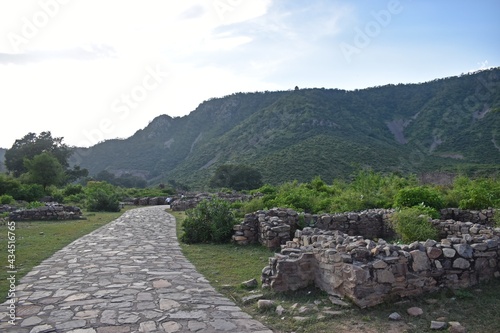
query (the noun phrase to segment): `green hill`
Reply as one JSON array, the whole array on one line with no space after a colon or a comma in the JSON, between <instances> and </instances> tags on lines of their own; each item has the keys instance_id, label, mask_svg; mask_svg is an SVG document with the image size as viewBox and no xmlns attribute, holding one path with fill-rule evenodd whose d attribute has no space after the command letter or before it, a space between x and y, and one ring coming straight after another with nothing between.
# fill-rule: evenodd
<instances>
[{"instance_id":1,"label":"green hill","mask_svg":"<svg viewBox=\"0 0 500 333\"><path fill-rule=\"evenodd\" d=\"M127 172L143 177L153 184L173 180L199 188L205 186L217 166L228 163L242 163L258 168L266 182L274 184L289 180L309 181L318 174L327 182L338 176L344 178L360 167L370 167L377 171L418 172L435 171L467 171L498 172L500 161L500 67L489 70L417 84L390 85L352 91L333 89L304 89L289 91L241 93L205 101L187 116L173 118L166 115L158 116L145 128L125 140L108 140L87 149L78 149L76 156L82 167L88 168L93 175L105 169L116 174Z\"/></svg>"}]
</instances>

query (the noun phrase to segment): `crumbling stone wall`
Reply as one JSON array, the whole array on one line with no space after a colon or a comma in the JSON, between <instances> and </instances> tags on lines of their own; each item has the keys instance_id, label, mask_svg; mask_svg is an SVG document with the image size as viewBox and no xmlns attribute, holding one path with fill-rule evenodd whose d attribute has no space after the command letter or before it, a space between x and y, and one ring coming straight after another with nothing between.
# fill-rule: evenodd
<instances>
[{"instance_id":1,"label":"crumbling stone wall","mask_svg":"<svg viewBox=\"0 0 500 333\"><path fill-rule=\"evenodd\" d=\"M150 197L130 198L125 198L122 202L124 203L122 204L135 205L143 206L152 205L164 205L167 197L159 196L161 197Z\"/></svg>"},{"instance_id":2,"label":"crumbling stone wall","mask_svg":"<svg viewBox=\"0 0 500 333\"><path fill-rule=\"evenodd\" d=\"M234 226L233 242L243 245L255 243L259 243L271 249L278 248L292 238L296 229L306 226L313 227L323 230L337 230L351 236L359 235L371 239L391 239L396 235L389 220L394 210L390 209L372 209L359 212L352 212L333 214L300 214L291 209L275 208L268 210L262 210L250 214L246 214L241 224ZM455 208L441 209L441 220L450 220L455 218L459 221L476 223L484 225L494 225L494 209L487 209L479 211L465 210ZM449 234L456 234L463 225L447 226L453 230L445 234L443 228L443 239ZM438 223L436 219L433 223Z\"/></svg>"},{"instance_id":3,"label":"crumbling stone wall","mask_svg":"<svg viewBox=\"0 0 500 333\"><path fill-rule=\"evenodd\" d=\"M293 239L286 242L280 253L271 258L268 266L264 268L262 275L262 284L278 291L297 290L313 284L330 294L351 299L354 303L363 308L373 306L396 296L403 297L434 291L444 287L455 288L465 288L476 284L481 281L500 277L500 253L499 244L500 228L493 228L479 224L436 220L432 222L449 236L439 242L432 240L405 245L389 244L380 238L377 242L361 236L351 236L339 231L327 231L314 228L306 228L296 231ZM459 233L453 235L453 230L459 229Z\"/></svg>"},{"instance_id":4,"label":"crumbling stone wall","mask_svg":"<svg viewBox=\"0 0 500 333\"><path fill-rule=\"evenodd\" d=\"M449 219L457 221L465 222L469 222L482 224L489 225L494 225L495 221L494 220L495 209L491 208L480 210L463 210L459 208L445 208L440 211L441 215L441 219L445 220Z\"/></svg>"},{"instance_id":5,"label":"crumbling stone wall","mask_svg":"<svg viewBox=\"0 0 500 333\"><path fill-rule=\"evenodd\" d=\"M171 209L175 211L183 211L194 208L203 200L207 199L207 200L215 196L219 198L230 202L243 201L247 201L251 200L255 196L238 193L198 193L196 194L187 194L182 197L173 197L174 200L171 205Z\"/></svg>"},{"instance_id":6,"label":"crumbling stone wall","mask_svg":"<svg viewBox=\"0 0 500 333\"><path fill-rule=\"evenodd\" d=\"M330 214L299 214L295 211L291 209L274 208L266 211L260 211L250 214L246 214L242 223L234 227L233 241L239 244L244 245L258 242L271 249L276 249L290 240L296 229L306 226L313 226L323 230L337 230L350 235L363 235L369 238L392 238L395 234L389 223L389 218L394 210L379 209L375 209L354 213Z\"/></svg>"},{"instance_id":7,"label":"crumbling stone wall","mask_svg":"<svg viewBox=\"0 0 500 333\"><path fill-rule=\"evenodd\" d=\"M13 221L30 220L63 220L82 219L82 212L80 208L75 206L68 206L57 204L51 204L44 206L40 207L31 209L26 209L20 210L20 209L13 211L9 214L9 220Z\"/></svg>"},{"instance_id":8,"label":"crumbling stone wall","mask_svg":"<svg viewBox=\"0 0 500 333\"><path fill-rule=\"evenodd\" d=\"M7 205L0 205L0 213L11 212L16 211L14 210L18 210L18 208L13 206Z\"/></svg>"}]
</instances>

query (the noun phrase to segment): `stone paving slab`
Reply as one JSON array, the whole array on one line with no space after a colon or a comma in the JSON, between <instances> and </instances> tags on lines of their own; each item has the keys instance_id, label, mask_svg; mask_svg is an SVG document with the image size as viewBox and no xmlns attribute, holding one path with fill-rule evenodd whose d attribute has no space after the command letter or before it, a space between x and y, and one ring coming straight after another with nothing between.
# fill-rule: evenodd
<instances>
[{"instance_id":1,"label":"stone paving slab","mask_svg":"<svg viewBox=\"0 0 500 333\"><path fill-rule=\"evenodd\" d=\"M154 206L129 210L116 220L73 242L36 267L21 280L16 291L16 316L15 325L9 324L9 300L0 306L0 332L33 333L66 332L72 333L191 332L235 332L273 333L262 324L253 319L231 301L219 294L182 254L175 233L175 218L165 211L166 206Z\"/></svg>"}]
</instances>

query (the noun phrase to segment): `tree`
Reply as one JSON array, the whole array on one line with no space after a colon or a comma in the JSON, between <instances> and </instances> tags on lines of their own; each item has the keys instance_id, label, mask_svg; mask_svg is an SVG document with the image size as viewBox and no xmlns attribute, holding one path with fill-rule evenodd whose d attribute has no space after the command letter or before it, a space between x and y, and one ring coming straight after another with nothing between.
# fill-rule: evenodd
<instances>
[{"instance_id":1,"label":"tree","mask_svg":"<svg viewBox=\"0 0 500 333\"><path fill-rule=\"evenodd\" d=\"M218 167L210 182L210 187L224 187L233 189L237 191L244 190L249 190L258 188L263 185L261 173L256 169L243 165L223 165Z\"/></svg>"},{"instance_id":2,"label":"tree","mask_svg":"<svg viewBox=\"0 0 500 333\"><path fill-rule=\"evenodd\" d=\"M25 159L32 160L34 157L43 153L50 153L60 164L65 174L65 181L69 182L77 180L77 179L88 175L88 169L81 169L78 165L70 169L68 160L73 152L72 148L63 143L63 138L59 137L53 138L50 131L40 133L38 136L34 133L29 133L21 139L16 140L12 147L5 152L5 165L8 171L12 173L14 177L18 177L28 171L24 163Z\"/></svg>"},{"instance_id":3,"label":"tree","mask_svg":"<svg viewBox=\"0 0 500 333\"><path fill-rule=\"evenodd\" d=\"M112 183L115 179L115 175L112 173L106 170L101 170L95 177L95 179L98 181L104 181L110 183Z\"/></svg>"},{"instance_id":4,"label":"tree","mask_svg":"<svg viewBox=\"0 0 500 333\"><path fill-rule=\"evenodd\" d=\"M60 162L51 153L45 152L44 153L37 155L31 159L24 159L24 166L28 172L28 177L31 182L42 185L44 190L45 190L47 186L54 185L59 185L63 183L65 179L65 174L64 169Z\"/></svg>"},{"instance_id":5,"label":"tree","mask_svg":"<svg viewBox=\"0 0 500 333\"><path fill-rule=\"evenodd\" d=\"M63 137L53 138L50 131L46 132L42 132L38 137L35 133L29 133L21 139L16 140L12 147L5 152L5 164L9 172L12 172L15 177L18 177L27 171L24 161L26 159L32 160L37 155L39 155L45 152L50 153L55 157L64 169L69 167L68 159L72 153L72 149L62 142Z\"/></svg>"},{"instance_id":6,"label":"tree","mask_svg":"<svg viewBox=\"0 0 500 333\"><path fill-rule=\"evenodd\" d=\"M71 182L73 182L81 178L86 177L87 177L89 173L87 169L81 169L80 166L73 166L73 169L69 169L69 167L66 171L66 181L70 183Z\"/></svg>"}]
</instances>

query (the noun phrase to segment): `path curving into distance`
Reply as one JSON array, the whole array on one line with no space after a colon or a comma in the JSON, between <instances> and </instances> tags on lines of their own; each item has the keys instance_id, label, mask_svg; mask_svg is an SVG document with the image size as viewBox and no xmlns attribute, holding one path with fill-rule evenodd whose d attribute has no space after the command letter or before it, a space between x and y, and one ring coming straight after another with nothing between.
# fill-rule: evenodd
<instances>
[{"instance_id":1,"label":"path curving into distance","mask_svg":"<svg viewBox=\"0 0 500 333\"><path fill-rule=\"evenodd\" d=\"M15 325L9 324L8 301L0 306L0 332L31 333L65 332L72 333L184 332L273 333L268 328L245 313L233 302L219 294L182 254L175 232L175 218L165 211L166 206L152 206L128 211L114 221L73 242L36 267L21 280L16 291L16 316Z\"/></svg>"}]
</instances>

